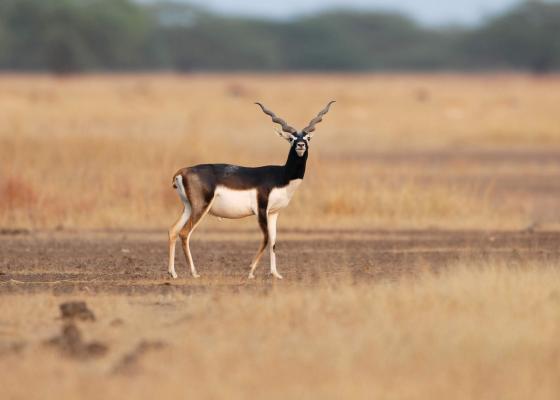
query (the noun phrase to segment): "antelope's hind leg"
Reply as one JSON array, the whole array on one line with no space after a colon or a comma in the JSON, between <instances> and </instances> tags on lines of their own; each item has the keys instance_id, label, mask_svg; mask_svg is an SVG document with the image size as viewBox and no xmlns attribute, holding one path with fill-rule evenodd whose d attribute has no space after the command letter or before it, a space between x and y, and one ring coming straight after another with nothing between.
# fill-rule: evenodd
<instances>
[{"instance_id":1,"label":"antelope's hind leg","mask_svg":"<svg viewBox=\"0 0 560 400\"><path fill-rule=\"evenodd\" d=\"M180 232L186 224L191 214L191 210L187 203L185 205L183 212L177 221L169 230L169 258L168 271L169 275L173 278L177 278L177 274L175 270L175 251L176 239Z\"/></svg>"},{"instance_id":2,"label":"antelope's hind leg","mask_svg":"<svg viewBox=\"0 0 560 400\"><path fill-rule=\"evenodd\" d=\"M173 279L178 278L175 269L175 251L176 239L191 217L192 213L192 207L187 195L183 181L183 178L181 174L177 174L173 179L175 188L184 207L183 212L175 224L171 226L168 232L169 234L169 257L168 272Z\"/></svg>"},{"instance_id":3,"label":"antelope's hind leg","mask_svg":"<svg viewBox=\"0 0 560 400\"><path fill-rule=\"evenodd\" d=\"M194 207L189 220L184 226L180 232L179 235L181 239L182 246L185 257L190 267L192 276L195 278L199 278L200 276L197 271L195 267L190 249L190 237L193 232L199 224L204 216L208 213L212 205L213 200L208 203L202 204L202 207Z\"/></svg>"}]
</instances>

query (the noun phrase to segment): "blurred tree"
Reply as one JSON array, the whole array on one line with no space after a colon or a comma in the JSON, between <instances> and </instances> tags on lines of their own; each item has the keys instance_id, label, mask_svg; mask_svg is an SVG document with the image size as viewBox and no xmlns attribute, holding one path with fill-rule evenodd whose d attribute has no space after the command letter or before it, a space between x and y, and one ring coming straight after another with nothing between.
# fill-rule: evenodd
<instances>
[{"instance_id":1,"label":"blurred tree","mask_svg":"<svg viewBox=\"0 0 560 400\"><path fill-rule=\"evenodd\" d=\"M397 14L387 13L366 13L337 11L323 14L318 16L295 21L286 33L285 52L289 60L288 69L316 69L318 64L324 69L367 70L400 69L431 69L445 64L451 48L444 34L423 28L409 18Z\"/></svg>"},{"instance_id":2,"label":"blurred tree","mask_svg":"<svg viewBox=\"0 0 560 400\"><path fill-rule=\"evenodd\" d=\"M128 0L82 0L79 5L82 16L80 21L81 25L80 32L89 49L94 55L100 67L112 69L122 69L139 68L144 64L148 42L154 23L149 14L135 4Z\"/></svg>"},{"instance_id":3,"label":"blurred tree","mask_svg":"<svg viewBox=\"0 0 560 400\"><path fill-rule=\"evenodd\" d=\"M0 68L6 68L9 58L9 52L10 54L9 45L11 40L9 36L9 31L6 29L4 21L0 13Z\"/></svg>"},{"instance_id":4,"label":"blurred tree","mask_svg":"<svg viewBox=\"0 0 560 400\"><path fill-rule=\"evenodd\" d=\"M474 32L468 40L467 48L481 67L497 67L519 69L530 69L538 73L546 72L560 67L560 4L535 1L523 3L505 14L491 20L479 30Z\"/></svg>"},{"instance_id":5,"label":"blurred tree","mask_svg":"<svg viewBox=\"0 0 560 400\"><path fill-rule=\"evenodd\" d=\"M148 15L143 10L127 0L4 0L1 10L6 28L11 32L10 59L6 66L17 69L41 69L46 68L55 72L64 73L94 68L108 68L112 69L138 67L142 65L141 49L145 44L145 38L151 26Z\"/></svg>"},{"instance_id":6,"label":"blurred tree","mask_svg":"<svg viewBox=\"0 0 560 400\"><path fill-rule=\"evenodd\" d=\"M535 1L521 3L503 15L490 19L480 27L468 29L461 27L427 28L404 16L392 13L362 12L338 10L291 20L277 21L219 16L185 3L171 0L158 2L137 2L133 0L0 0L0 68L22 71L47 70L59 73L67 73L91 70L169 69L188 70L336 70L355 71L366 70L509 69L528 69L541 72L560 69L560 7L558 3Z\"/></svg>"},{"instance_id":7,"label":"blurred tree","mask_svg":"<svg viewBox=\"0 0 560 400\"><path fill-rule=\"evenodd\" d=\"M172 55L171 58L174 65L181 70L203 69L218 70L263 70L272 69L278 66L281 55L277 53L277 46L273 33L276 27L274 23L237 18L226 18L208 15L198 15L192 26L182 26L168 27L163 35Z\"/></svg>"}]
</instances>

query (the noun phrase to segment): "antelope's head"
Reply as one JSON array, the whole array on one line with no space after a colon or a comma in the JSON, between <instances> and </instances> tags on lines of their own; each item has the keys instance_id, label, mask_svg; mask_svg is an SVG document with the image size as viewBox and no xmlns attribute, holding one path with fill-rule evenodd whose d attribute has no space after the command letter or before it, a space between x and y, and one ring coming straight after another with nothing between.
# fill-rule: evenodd
<instances>
[{"instance_id":1,"label":"antelope's head","mask_svg":"<svg viewBox=\"0 0 560 400\"><path fill-rule=\"evenodd\" d=\"M271 111L267 109L259 102L255 103L260 106L263 112L271 117L273 122L279 124L282 128L276 130L279 136L287 140L294 149L299 157L303 157L309 149L309 144L315 130L315 125L322 121L322 117L328 112L330 107L335 101L330 101L323 110L321 110L315 118L311 120L307 127L306 127L300 132L290 126L282 119L278 117Z\"/></svg>"}]
</instances>

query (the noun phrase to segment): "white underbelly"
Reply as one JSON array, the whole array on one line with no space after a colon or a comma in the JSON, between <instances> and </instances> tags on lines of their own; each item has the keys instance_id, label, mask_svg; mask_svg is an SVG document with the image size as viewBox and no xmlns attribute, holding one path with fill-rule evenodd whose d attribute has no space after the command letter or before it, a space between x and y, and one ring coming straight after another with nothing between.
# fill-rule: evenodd
<instances>
[{"instance_id":1,"label":"white underbelly","mask_svg":"<svg viewBox=\"0 0 560 400\"><path fill-rule=\"evenodd\" d=\"M218 186L216 189L214 199L209 214L219 217L236 219L245 217L256 214L258 209L257 204L257 194L256 189L244 190L235 190L222 186Z\"/></svg>"},{"instance_id":2,"label":"white underbelly","mask_svg":"<svg viewBox=\"0 0 560 400\"><path fill-rule=\"evenodd\" d=\"M288 206L292 197L296 190L299 186L303 179L296 179L291 181L287 186L280 188L276 188L272 190L269 196L268 205L267 209L269 213L274 213Z\"/></svg>"}]
</instances>

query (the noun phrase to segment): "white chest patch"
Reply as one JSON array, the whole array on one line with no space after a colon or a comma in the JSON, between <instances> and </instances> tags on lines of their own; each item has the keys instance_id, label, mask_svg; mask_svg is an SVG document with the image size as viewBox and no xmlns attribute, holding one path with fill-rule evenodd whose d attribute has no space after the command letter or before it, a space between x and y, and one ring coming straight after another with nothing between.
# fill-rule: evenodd
<instances>
[{"instance_id":1,"label":"white chest patch","mask_svg":"<svg viewBox=\"0 0 560 400\"><path fill-rule=\"evenodd\" d=\"M296 179L291 181L287 186L280 188L276 188L272 190L269 196L268 208L268 212L271 213L277 212L283 208L287 207L293 195L301 183L303 179Z\"/></svg>"},{"instance_id":2,"label":"white chest patch","mask_svg":"<svg viewBox=\"0 0 560 400\"><path fill-rule=\"evenodd\" d=\"M214 216L234 219L246 217L254 214L258 211L257 202L257 194L256 189L244 190L235 190L222 186L218 186L216 189L213 203L209 213Z\"/></svg>"}]
</instances>

